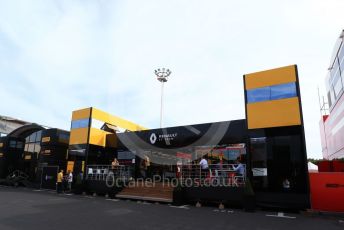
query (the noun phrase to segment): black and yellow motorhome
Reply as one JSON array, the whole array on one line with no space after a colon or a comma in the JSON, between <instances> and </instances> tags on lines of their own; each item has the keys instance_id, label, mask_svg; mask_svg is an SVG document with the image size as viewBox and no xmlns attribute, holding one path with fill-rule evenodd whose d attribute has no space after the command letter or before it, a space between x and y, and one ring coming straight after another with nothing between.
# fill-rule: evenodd
<instances>
[{"instance_id":1,"label":"black and yellow motorhome","mask_svg":"<svg viewBox=\"0 0 344 230\"><path fill-rule=\"evenodd\" d=\"M72 118L70 136L69 142L68 163L67 171L72 171L76 174L81 172L85 172L85 165L100 164L110 164L116 155L117 143L117 137L116 132L120 129L127 131L131 131L146 130L144 127L116 116L110 114L92 107L74 111L72 114Z\"/></svg>"},{"instance_id":2,"label":"black and yellow motorhome","mask_svg":"<svg viewBox=\"0 0 344 230\"><path fill-rule=\"evenodd\" d=\"M41 183L42 177L41 173L43 167L48 167L65 168L66 166L67 153L69 138L69 132L64 130L47 128L34 124L29 124L16 129L5 137L0 138L0 150L1 154L0 163L0 178L5 178L12 173L18 170L24 173L28 176L30 181L39 185ZM56 179L56 175L52 175L51 179Z\"/></svg>"},{"instance_id":3,"label":"black and yellow motorhome","mask_svg":"<svg viewBox=\"0 0 344 230\"><path fill-rule=\"evenodd\" d=\"M226 146L239 144L245 148L241 157L246 161L247 176L252 183L258 205L303 209L309 208L309 192L306 148L298 73L296 64L279 68L243 75L246 119L230 121L156 129L149 130L144 127L92 107L73 111L70 133L58 130L51 130L38 127L21 135L0 138L0 176L8 173L9 166L16 162L19 168L35 170L39 166L56 165L66 171L72 171L76 175L82 173L86 175L86 167L90 165L110 165L113 158L127 157L129 151L136 156L131 162L138 168L140 152L149 152L152 159L162 157L177 159L177 155L188 153L192 156L196 154L197 149L209 145L219 149ZM220 201L227 200L234 201L240 199L244 191L240 189L226 188L196 188L192 187L184 190L187 201L204 200ZM156 172L164 172L166 168L173 171L173 167L154 165ZM284 179L290 180L290 189L284 191L282 185ZM182 153L173 152L173 148L182 149ZM219 139L214 138L219 132L223 134ZM168 143L163 140L168 136ZM16 144L12 141L15 137Z\"/></svg>"}]
</instances>

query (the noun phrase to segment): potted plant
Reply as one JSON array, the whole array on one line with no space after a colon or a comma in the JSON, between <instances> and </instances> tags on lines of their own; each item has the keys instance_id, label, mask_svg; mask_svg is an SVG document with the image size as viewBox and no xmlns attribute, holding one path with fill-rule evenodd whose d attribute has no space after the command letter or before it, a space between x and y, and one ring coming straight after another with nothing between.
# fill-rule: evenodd
<instances>
[{"instance_id":1,"label":"potted plant","mask_svg":"<svg viewBox=\"0 0 344 230\"><path fill-rule=\"evenodd\" d=\"M245 183L243 199L243 206L245 211L248 212L254 212L255 210L256 203L255 200L255 195L250 179L247 179L247 181Z\"/></svg>"}]
</instances>

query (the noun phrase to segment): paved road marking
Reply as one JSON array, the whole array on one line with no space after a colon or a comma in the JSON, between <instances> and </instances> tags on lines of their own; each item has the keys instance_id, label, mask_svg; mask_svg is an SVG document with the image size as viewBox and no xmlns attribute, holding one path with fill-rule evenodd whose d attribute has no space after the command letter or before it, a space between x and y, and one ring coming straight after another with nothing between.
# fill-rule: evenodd
<instances>
[{"instance_id":1,"label":"paved road marking","mask_svg":"<svg viewBox=\"0 0 344 230\"><path fill-rule=\"evenodd\" d=\"M266 216L270 217L285 218L290 219L294 219L297 217L289 216L285 216L283 212L278 212L277 215L266 215Z\"/></svg>"},{"instance_id":2,"label":"paved road marking","mask_svg":"<svg viewBox=\"0 0 344 230\"><path fill-rule=\"evenodd\" d=\"M88 196L80 196L84 198L94 199L94 197Z\"/></svg>"},{"instance_id":3,"label":"paved road marking","mask_svg":"<svg viewBox=\"0 0 344 230\"><path fill-rule=\"evenodd\" d=\"M223 210L215 209L212 211L216 212L227 213L234 213L234 211L232 210Z\"/></svg>"},{"instance_id":4,"label":"paved road marking","mask_svg":"<svg viewBox=\"0 0 344 230\"><path fill-rule=\"evenodd\" d=\"M120 200L116 199L106 199L107 201L111 201L116 202Z\"/></svg>"},{"instance_id":5,"label":"paved road marking","mask_svg":"<svg viewBox=\"0 0 344 230\"><path fill-rule=\"evenodd\" d=\"M168 206L172 208L185 209L191 209L187 206L189 205L185 205L179 206L170 205Z\"/></svg>"}]
</instances>

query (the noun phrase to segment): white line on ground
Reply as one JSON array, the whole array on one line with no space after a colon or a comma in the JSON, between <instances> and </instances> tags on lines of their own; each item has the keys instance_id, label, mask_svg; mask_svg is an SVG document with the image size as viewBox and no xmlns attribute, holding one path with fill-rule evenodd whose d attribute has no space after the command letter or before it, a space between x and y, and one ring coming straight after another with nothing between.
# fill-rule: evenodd
<instances>
[{"instance_id":1,"label":"white line on ground","mask_svg":"<svg viewBox=\"0 0 344 230\"><path fill-rule=\"evenodd\" d=\"M297 217L289 216L285 216L283 212L278 212L277 215L267 215L265 216L270 217L285 218L290 219L294 219Z\"/></svg>"},{"instance_id":2,"label":"white line on ground","mask_svg":"<svg viewBox=\"0 0 344 230\"><path fill-rule=\"evenodd\" d=\"M172 208L185 209L189 209L188 205L176 206L172 205L168 206Z\"/></svg>"},{"instance_id":3,"label":"white line on ground","mask_svg":"<svg viewBox=\"0 0 344 230\"><path fill-rule=\"evenodd\" d=\"M80 196L84 198L94 199L94 197L88 196Z\"/></svg>"},{"instance_id":4,"label":"white line on ground","mask_svg":"<svg viewBox=\"0 0 344 230\"><path fill-rule=\"evenodd\" d=\"M120 200L116 199L106 199L107 201L111 201L116 202Z\"/></svg>"},{"instance_id":5,"label":"white line on ground","mask_svg":"<svg viewBox=\"0 0 344 230\"><path fill-rule=\"evenodd\" d=\"M212 211L216 212L227 213L234 213L234 211L232 210L223 210L215 209Z\"/></svg>"}]
</instances>

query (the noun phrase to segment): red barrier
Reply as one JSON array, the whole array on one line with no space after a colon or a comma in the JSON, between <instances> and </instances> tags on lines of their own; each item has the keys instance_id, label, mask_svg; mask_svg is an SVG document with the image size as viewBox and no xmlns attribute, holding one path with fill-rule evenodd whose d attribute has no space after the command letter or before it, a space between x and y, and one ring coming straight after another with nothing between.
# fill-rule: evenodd
<instances>
[{"instance_id":1,"label":"red barrier","mask_svg":"<svg viewBox=\"0 0 344 230\"><path fill-rule=\"evenodd\" d=\"M344 172L344 162L342 161L335 161L335 159L332 163L333 167L333 171L336 172Z\"/></svg>"},{"instance_id":2,"label":"red barrier","mask_svg":"<svg viewBox=\"0 0 344 230\"><path fill-rule=\"evenodd\" d=\"M344 212L344 173L332 172L327 173L323 172L321 173L309 173L310 179L311 204L313 210L321 211L340 212Z\"/></svg>"},{"instance_id":3,"label":"red barrier","mask_svg":"<svg viewBox=\"0 0 344 230\"><path fill-rule=\"evenodd\" d=\"M321 161L319 162L318 163L318 171L321 172L332 172L332 165L331 161Z\"/></svg>"}]
</instances>

